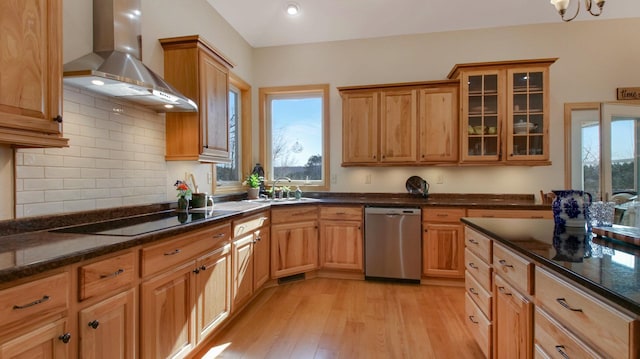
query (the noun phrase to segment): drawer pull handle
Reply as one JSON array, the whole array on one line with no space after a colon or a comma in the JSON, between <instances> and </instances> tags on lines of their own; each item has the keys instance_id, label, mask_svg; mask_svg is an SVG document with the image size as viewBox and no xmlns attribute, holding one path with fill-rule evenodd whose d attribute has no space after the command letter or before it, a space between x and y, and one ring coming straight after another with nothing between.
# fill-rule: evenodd
<instances>
[{"instance_id":1,"label":"drawer pull handle","mask_svg":"<svg viewBox=\"0 0 640 359\"><path fill-rule=\"evenodd\" d=\"M574 308L569 305L566 301L565 298L557 298L556 300L561 306L572 311L579 312L583 312L583 310L578 308Z\"/></svg>"},{"instance_id":2,"label":"drawer pull handle","mask_svg":"<svg viewBox=\"0 0 640 359\"><path fill-rule=\"evenodd\" d=\"M480 323L474 319L474 316L469 315L471 316L468 317L471 322L475 324L476 324Z\"/></svg>"},{"instance_id":3,"label":"drawer pull handle","mask_svg":"<svg viewBox=\"0 0 640 359\"><path fill-rule=\"evenodd\" d=\"M469 264L469 268L470 267L474 269L478 269L478 267L474 264L476 263L470 262Z\"/></svg>"},{"instance_id":4,"label":"drawer pull handle","mask_svg":"<svg viewBox=\"0 0 640 359\"><path fill-rule=\"evenodd\" d=\"M476 288L470 287L469 290L469 292L475 295L479 295L479 293L474 289Z\"/></svg>"},{"instance_id":5,"label":"drawer pull handle","mask_svg":"<svg viewBox=\"0 0 640 359\"><path fill-rule=\"evenodd\" d=\"M219 233L213 236L215 237L212 238L221 238L225 236L225 233Z\"/></svg>"},{"instance_id":6,"label":"drawer pull handle","mask_svg":"<svg viewBox=\"0 0 640 359\"><path fill-rule=\"evenodd\" d=\"M492 218L496 217L494 215L484 214L481 216L484 218Z\"/></svg>"},{"instance_id":7,"label":"drawer pull handle","mask_svg":"<svg viewBox=\"0 0 640 359\"><path fill-rule=\"evenodd\" d=\"M88 326L94 329L97 329L99 325L99 321L96 320L92 320L92 321L88 323Z\"/></svg>"},{"instance_id":8,"label":"drawer pull handle","mask_svg":"<svg viewBox=\"0 0 640 359\"><path fill-rule=\"evenodd\" d=\"M104 274L99 277L102 279L103 279L111 277L115 277L125 272L125 270L121 268L116 271L110 274Z\"/></svg>"},{"instance_id":9,"label":"drawer pull handle","mask_svg":"<svg viewBox=\"0 0 640 359\"><path fill-rule=\"evenodd\" d=\"M474 239L469 239L469 242L472 244L479 245L479 242Z\"/></svg>"},{"instance_id":10,"label":"drawer pull handle","mask_svg":"<svg viewBox=\"0 0 640 359\"><path fill-rule=\"evenodd\" d=\"M444 213L439 213L435 215L438 217L448 217L448 214Z\"/></svg>"},{"instance_id":11,"label":"drawer pull handle","mask_svg":"<svg viewBox=\"0 0 640 359\"><path fill-rule=\"evenodd\" d=\"M513 265L507 264L507 261L505 260L500 260L498 261L500 265L507 267L513 268Z\"/></svg>"},{"instance_id":12,"label":"drawer pull handle","mask_svg":"<svg viewBox=\"0 0 640 359\"><path fill-rule=\"evenodd\" d=\"M565 347L562 345L556 345L555 347L558 352L562 357L566 359L570 359L569 355L567 355L564 351Z\"/></svg>"},{"instance_id":13,"label":"drawer pull handle","mask_svg":"<svg viewBox=\"0 0 640 359\"><path fill-rule=\"evenodd\" d=\"M58 339L62 341L62 342L66 344L69 343L69 342L71 338L71 334L70 333L66 333L64 334L59 336Z\"/></svg>"},{"instance_id":14,"label":"drawer pull handle","mask_svg":"<svg viewBox=\"0 0 640 359\"><path fill-rule=\"evenodd\" d=\"M174 251L170 252L164 253L165 256L170 256L175 255L181 253L181 250L179 249L175 249Z\"/></svg>"},{"instance_id":15,"label":"drawer pull handle","mask_svg":"<svg viewBox=\"0 0 640 359\"><path fill-rule=\"evenodd\" d=\"M513 294L508 292L507 292L503 286L498 286L498 291L503 294L510 296Z\"/></svg>"},{"instance_id":16,"label":"drawer pull handle","mask_svg":"<svg viewBox=\"0 0 640 359\"><path fill-rule=\"evenodd\" d=\"M49 300L51 298L47 295L45 295L40 299L38 299L34 301L27 304L21 305L14 305L13 308L15 310L20 309L24 309L43 303Z\"/></svg>"},{"instance_id":17,"label":"drawer pull handle","mask_svg":"<svg viewBox=\"0 0 640 359\"><path fill-rule=\"evenodd\" d=\"M345 212L336 212L336 215L344 215L347 213Z\"/></svg>"}]
</instances>

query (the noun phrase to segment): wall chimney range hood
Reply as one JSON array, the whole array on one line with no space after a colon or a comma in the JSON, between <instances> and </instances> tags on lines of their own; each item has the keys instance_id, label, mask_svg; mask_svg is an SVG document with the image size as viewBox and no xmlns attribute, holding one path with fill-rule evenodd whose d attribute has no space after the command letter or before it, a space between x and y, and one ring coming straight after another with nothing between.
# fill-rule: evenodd
<instances>
[{"instance_id":1,"label":"wall chimney range hood","mask_svg":"<svg viewBox=\"0 0 640 359\"><path fill-rule=\"evenodd\" d=\"M158 112L194 112L198 110L196 103L183 95L141 62L140 0L93 0L93 52L65 64L63 74L65 83L101 94L135 103Z\"/></svg>"}]
</instances>

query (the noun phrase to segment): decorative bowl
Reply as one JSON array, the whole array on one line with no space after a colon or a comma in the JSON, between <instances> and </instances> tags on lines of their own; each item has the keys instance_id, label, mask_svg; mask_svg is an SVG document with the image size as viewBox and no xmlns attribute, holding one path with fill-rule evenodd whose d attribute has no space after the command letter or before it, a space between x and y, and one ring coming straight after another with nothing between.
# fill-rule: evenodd
<instances>
[{"instance_id":1,"label":"decorative bowl","mask_svg":"<svg viewBox=\"0 0 640 359\"><path fill-rule=\"evenodd\" d=\"M520 122L519 123L515 123L513 126L515 135L516 134L527 134L528 132L532 132L536 127L535 123Z\"/></svg>"}]
</instances>

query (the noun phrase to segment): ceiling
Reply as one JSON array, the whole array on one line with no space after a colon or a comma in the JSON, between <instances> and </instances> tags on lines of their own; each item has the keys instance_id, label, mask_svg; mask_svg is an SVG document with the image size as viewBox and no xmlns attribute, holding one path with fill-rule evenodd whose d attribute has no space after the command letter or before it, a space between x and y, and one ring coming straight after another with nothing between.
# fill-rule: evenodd
<instances>
[{"instance_id":1,"label":"ceiling","mask_svg":"<svg viewBox=\"0 0 640 359\"><path fill-rule=\"evenodd\" d=\"M497 27L528 24L555 23L561 22L560 17L548 0L339 0L207 0L252 47L263 47L390 36ZM584 10L584 3L582 2L580 13L574 21L594 21L605 19L640 17L640 0L615 0L605 3L603 15L599 17L593 17ZM293 17L286 15L285 8L289 2L296 2L301 7L301 12ZM578 1L572 0L567 14L573 14Z\"/></svg>"}]
</instances>

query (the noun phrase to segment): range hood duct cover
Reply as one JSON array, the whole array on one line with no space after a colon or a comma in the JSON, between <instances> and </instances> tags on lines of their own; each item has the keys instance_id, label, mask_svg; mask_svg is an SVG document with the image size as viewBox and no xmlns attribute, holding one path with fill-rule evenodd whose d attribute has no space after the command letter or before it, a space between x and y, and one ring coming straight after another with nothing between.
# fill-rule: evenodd
<instances>
[{"instance_id":1,"label":"range hood duct cover","mask_svg":"<svg viewBox=\"0 0 640 359\"><path fill-rule=\"evenodd\" d=\"M194 112L198 109L195 102L183 95L140 61L141 38L140 23L140 0L93 0L93 52L64 65L64 82L79 87L108 96L136 103L158 112Z\"/></svg>"}]
</instances>

